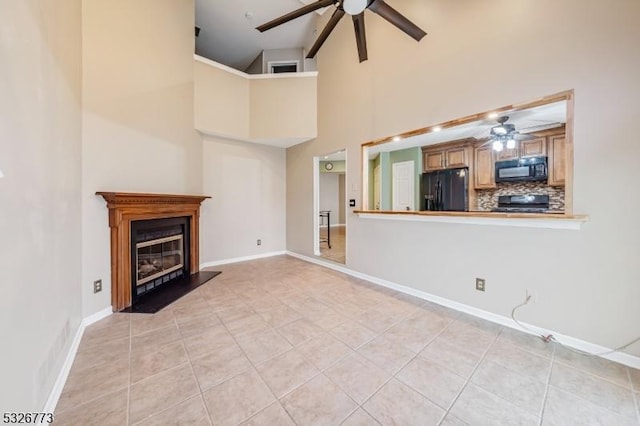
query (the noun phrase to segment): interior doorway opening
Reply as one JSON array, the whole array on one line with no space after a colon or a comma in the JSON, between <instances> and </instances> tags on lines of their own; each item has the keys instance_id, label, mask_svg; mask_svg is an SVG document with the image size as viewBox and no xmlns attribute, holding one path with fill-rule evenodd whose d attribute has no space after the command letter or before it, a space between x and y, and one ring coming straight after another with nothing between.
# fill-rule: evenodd
<instances>
[{"instance_id":1,"label":"interior doorway opening","mask_svg":"<svg viewBox=\"0 0 640 426\"><path fill-rule=\"evenodd\" d=\"M315 157L314 165L314 254L324 259L344 264L346 263L346 239L347 219L346 210L347 200L346 151L345 149Z\"/></svg>"}]
</instances>

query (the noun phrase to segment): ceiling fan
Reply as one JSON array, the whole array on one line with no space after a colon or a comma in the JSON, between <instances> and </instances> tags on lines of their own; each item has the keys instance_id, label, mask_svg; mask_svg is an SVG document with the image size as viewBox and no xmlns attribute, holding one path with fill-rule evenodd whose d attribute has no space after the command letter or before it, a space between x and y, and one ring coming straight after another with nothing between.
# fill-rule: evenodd
<instances>
[{"instance_id":1,"label":"ceiling fan","mask_svg":"<svg viewBox=\"0 0 640 426\"><path fill-rule=\"evenodd\" d=\"M319 0L314 2L257 27L256 29L263 32L307 14L322 8L334 5L336 9L323 30L308 53L306 58L313 58L317 53L345 13L352 16L360 62L368 60L365 31L364 12L367 8L385 19L418 42L426 35L424 31L390 6L383 0Z\"/></svg>"},{"instance_id":2,"label":"ceiling fan","mask_svg":"<svg viewBox=\"0 0 640 426\"><path fill-rule=\"evenodd\" d=\"M491 128L490 133L489 142L492 142L492 146L495 151L502 151L505 145L507 149L511 149L515 148L516 141L535 139L537 137L530 135L522 134L516 130L515 125L508 123L509 117L507 116L502 116L497 119L498 125Z\"/></svg>"}]
</instances>

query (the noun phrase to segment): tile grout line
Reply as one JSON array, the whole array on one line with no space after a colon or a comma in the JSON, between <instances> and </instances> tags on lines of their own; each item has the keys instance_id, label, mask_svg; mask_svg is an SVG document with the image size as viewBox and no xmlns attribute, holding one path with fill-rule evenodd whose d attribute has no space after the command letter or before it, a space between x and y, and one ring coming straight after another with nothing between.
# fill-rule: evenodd
<instances>
[{"instance_id":1,"label":"tile grout line","mask_svg":"<svg viewBox=\"0 0 640 426\"><path fill-rule=\"evenodd\" d=\"M550 384L551 377L553 369L555 362L555 357L556 347L554 344L551 356L551 363L547 377L545 385L545 391L543 396L542 405L540 409L539 416L539 420L538 424L541 426L544 419L544 415L547 401Z\"/></svg>"},{"instance_id":2,"label":"tile grout line","mask_svg":"<svg viewBox=\"0 0 640 426\"><path fill-rule=\"evenodd\" d=\"M566 360L558 359L557 360L558 363L570 368L579 372L607 382L610 384L620 387L632 389L632 382L628 387L616 381L610 377L588 369L576 364ZM612 361L608 360L604 358L600 358L594 355L582 355L591 358L603 360L609 363L616 364L623 366L625 369L629 370L631 367ZM556 349L561 345L556 343L554 345ZM626 379L630 380L629 378Z\"/></svg>"},{"instance_id":3,"label":"tile grout line","mask_svg":"<svg viewBox=\"0 0 640 426\"><path fill-rule=\"evenodd\" d=\"M639 426L640 424L640 393L636 392L634 383L631 377L631 370L628 366L627 369L627 373L631 386L631 390L632 396L636 410L636 415L638 423Z\"/></svg>"},{"instance_id":4,"label":"tile grout line","mask_svg":"<svg viewBox=\"0 0 640 426\"><path fill-rule=\"evenodd\" d=\"M446 410L445 414L441 420L438 424L441 425L446 417L450 414L451 410L472 379L475 373L484 360L489 351L498 339L504 327L501 326L495 336L491 343L484 352L481 357L476 364L466 381L449 406Z\"/></svg>"},{"instance_id":5,"label":"tile grout line","mask_svg":"<svg viewBox=\"0 0 640 426\"><path fill-rule=\"evenodd\" d=\"M280 402L280 401L276 396L273 391L266 383L260 374L258 370L252 361L247 355L245 351L242 347L238 342L235 335L231 333L222 319L220 319L222 325L229 334L243 354L251 366L258 376L260 380L263 384L269 391L275 400L283 409L287 415L292 421L295 425L296 424L290 414L286 409ZM260 409L255 413L247 418L240 421L240 423L244 422L256 416L262 412L267 408L273 404L273 402ZM212 388L228 381L245 372L244 371L228 379L223 382L211 387ZM243 303L252 310L254 314L258 315L254 308L248 305L243 301ZM237 293L233 292L236 296L241 297ZM276 358L273 357L269 359ZM276 329L272 327L272 329ZM285 353L289 351L283 352ZM317 375L313 376L316 377Z\"/></svg>"},{"instance_id":6,"label":"tile grout line","mask_svg":"<svg viewBox=\"0 0 640 426\"><path fill-rule=\"evenodd\" d=\"M126 421L127 425L131 424L131 413L130 415L131 407L131 375L132 353L132 331L133 333L132 319L133 318L129 317L129 341L128 362L128 366L127 389L127 398Z\"/></svg>"},{"instance_id":7,"label":"tile grout line","mask_svg":"<svg viewBox=\"0 0 640 426\"><path fill-rule=\"evenodd\" d=\"M277 401L294 424L298 424L293 419L290 414L281 402L282 399L296 391L298 389L310 382L319 376L322 375L333 384L340 389L329 377L324 374L327 369L346 357L342 357L334 362L328 367L324 371L319 368L303 354L296 350L296 345L294 345L282 335L279 329L300 319L306 319L304 315L281 300L278 296L274 296L278 301L302 316L298 319L290 322L279 327L272 327L273 331L286 342L291 345L291 348L284 352L273 356L261 362L261 364L294 350L307 362L312 366L318 370L318 374L315 374L310 378L281 396L280 398L276 397L272 390L272 393ZM347 397L351 399L356 405L356 408L348 414L345 418L340 421L340 425L359 408L358 402L354 401L347 393ZM328 331L319 326L314 322L307 318L308 321L322 329L323 333L333 337ZM314 336L302 342L300 342L298 346L316 338L318 336ZM332 308L314 297L311 298L331 309ZM259 414L262 410L251 417L251 418ZM258 370L254 365L254 369L259 373ZM342 342L344 344L351 349L346 343ZM249 361L253 366L253 363L250 359ZM266 387L271 390L269 386ZM340 341L337 337L336 340Z\"/></svg>"},{"instance_id":8,"label":"tile grout line","mask_svg":"<svg viewBox=\"0 0 640 426\"><path fill-rule=\"evenodd\" d=\"M180 340L188 361L192 374L195 380L198 387L199 392L199 396L207 414L210 425L214 424L209 409L209 408L204 399L204 393L201 386L194 369L191 358L184 342L184 337L183 333L178 324L177 319L174 313L174 321L178 329L178 331L181 337ZM206 304L211 308L207 300L203 297ZM172 407L179 404L184 401L182 401L166 409L172 408ZM214 311L213 316L214 314L222 324L222 322L217 316Z\"/></svg>"},{"instance_id":9,"label":"tile grout line","mask_svg":"<svg viewBox=\"0 0 640 426\"><path fill-rule=\"evenodd\" d=\"M380 386L367 398L360 404L360 408L368 414L377 421L378 421L373 414L368 412L365 408L364 405L374 396L386 385L392 380L395 379L404 385L408 386L395 376L402 371L405 367L415 359L419 357L421 351L423 350L449 328L456 320L454 319L438 333L436 335L430 342L426 344L422 350L417 353L406 363L396 372L391 374L390 378L388 379ZM410 386L409 387L413 390L437 406L440 407L440 406L424 395ZM445 410L445 413L442 418L438 423L439 424L443 421L447 414L447 410ZM370 362L377 366L377 364L372 362L367 358L360 354L362 356ZM361 347L365 345L359 346Z\"/></svg>"},{"instance_id":10,"label":"tile grout line","mask_svg":"<svg viewBox=\"0 0 640 426\"><path fill-rule=\"evenodd\" d=\"M168 406L155 413L151 414L132 425L133 426L137 425L147 420L152 417L156 416L161 413L165 412L174 407L188 400L193 398L198 395L195 395L179 401ZM172 370L176 369L187 362L183 362L176 365L172 365L170 367L139 380L136 382L131 384L129 387L148 380ZM179 338L180 342L185 350L185 353L187 353L187 357L189 364L190 362L186 349L183 342L182 337ZM160 347L160 348L177 343L177 340L168 343ZM177 326L177 323L175 323L175 318L172 314L175 325ZM179 327L177 332L181 333L180 332ZM130 362L130 367L132 364ZM139 336L139 334L135 336ZM196 382L197 384L197 377ZM195 379L195 373L194 376Z\"/></svg>"}]
</instances>

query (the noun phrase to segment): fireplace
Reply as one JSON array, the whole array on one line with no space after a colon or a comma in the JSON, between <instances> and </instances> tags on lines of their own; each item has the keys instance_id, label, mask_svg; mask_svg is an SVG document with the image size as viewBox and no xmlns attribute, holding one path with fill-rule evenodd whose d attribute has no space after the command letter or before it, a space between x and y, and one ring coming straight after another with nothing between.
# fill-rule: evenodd
<instances>
[{"instance_id":1,"label":"fireplace","mask_svg":"<svg viewBox=\"0 0 640 426\"><path fill-rule=\"evenodd\" d=\"M106 200L109 211L109 224L111 231L111 294L112 308L115 313L130 307L143 295L154 294L156 290L167 287L173 282L199 273L199 217L200 205L208 196L96 192Z\"/></svg>"},{"instance_id":2,"label":"fireplace","mask_svg":"<svg viewBox=\"0 0 640 426\"><path fill-rule=\"evenodd\" d=\"M158 288L163 285L169 285L176 280L183 277L189 273L187 266L189 262L189 218L184 216L179 218L131 221L131 264L132 302L135 303L138 297Z\"/></svg>"}]
</instances>

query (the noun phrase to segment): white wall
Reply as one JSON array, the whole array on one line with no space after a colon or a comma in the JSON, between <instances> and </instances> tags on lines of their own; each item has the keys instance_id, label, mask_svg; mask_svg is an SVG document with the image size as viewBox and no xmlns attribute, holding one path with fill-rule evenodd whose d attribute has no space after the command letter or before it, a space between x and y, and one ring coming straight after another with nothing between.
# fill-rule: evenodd
<instances>
[{"instance_id":1,"label":"white wall","mask_svg":"<svg viewBox=\"0 0 640 426\"><path fill-rule=\"evenodd\" d=\"M538 302L521 311L522 320L581 339L613 348L639 336L640 229L637 221L640 199L626 194L636 194L637 159L640 155L636 121L640 112L637 43L640 38L640 3L634 0L619 0L613 8L608 2L534 0L440 1L421 2L398 0L393 5L430 33L419 44L376 15L368 14L367 29L369 60L359 65L350 21L343 20L323 47L318 57L319 137L314 141L287 149L287 249L313 256L313 221L308 213L312 205L312 170L308 165L314 156L346 147L351 152L360 152L360 143L511 104L523 102L568 89L575 89L575 134L574 211L591 216L581 231L547 230L505 227L364 220L349 212L347 267L504 316L523 300L528 287L538 293ZM348 156L347 197L361 200L360 155ZM475 276L487 279L487 292L474 290ZM626 350L640 356L638 344ZM542 271L541 275L521 273L533 269ZM507 60L496 62L496 53Z\"/></svg>"},{"instance_id":2,"label":"white wall","mask_svg":"<svg viewBox=\"0 0 640 426\"><path fill-rule=\"evenodd\" d=\"M110 306L110 245L106 203L95 191L116 191L174 193L201 193L201 138L193 128L194 108L193 86L194 0L175 2L158 2L154 0L121 1L103 0L84 0L83 5L83 170L82 174L83 230L83 314L88 315ZM93 295L92 281L103 278L103 292Z\"/></svg>"},{"instance_id":3,"label":"white wall","mask_svg":"<svg viewBox=\"0 0 640 426\"><path fill-rule=\"evenodd\" d=\"M327 210L331 211L330 218L331 225L335 225L339 223L339 189L338 185L339 181L339 175L336 173L321 173L319 175L319 211ZM326 225L326 219L323 219L323 224Z\"/></svg>"},{"instance_id":4,"label":"white wall","mask_svg":"<svg viewBox=\"0 0 640 426\"><path fill-rule=\"evenodd\" d=\"M204 143L202 159L203 165L203 192L213 197L203 204L201 212L201 245L200 262L204 263L285 250L285 224L286 220L285 203L285 149L255 144L206 137ZM256 242L259 238L263 241L259 247Z\"/></svg>"},{"instance_id":5,"label":"white wall","mask_svg":"<svg viewBox=\"0 0 640 426\"><path fill-rule=\"evenodd\" d=\"M233 137L246 140L249 136L250 130L250 82L248 78L239 73L218 67L196 60L194 64L194 127L200 131L221 136Z\"/></svg>"},{"instance_id":6,"label":"white wall","mask_svg":"<svg viewBox=\"0 0 640 426\"><path fill-rule=\"evenodd\" d=\"M195 100L194 123L196 129L210 136L284 147L314 138L317 134L317 75L299 74L275 74L255 76L243 73L201 57L195 57L194 80Z\"/></svg>"},{"instance_id":7,"label":"white wall","mask_svg":"<svg viewBox=\"0 0 640 426\"><path fill-rule=\"evenodd\" d=\"M0 384L0 412L41 411L81 319L81 231L80 170L81 152L81 0L2 0L0 19L0 158L0 165L5 177L0 179L0 272L0 337L1 341Z\"/></svg>"}]
</instances>

